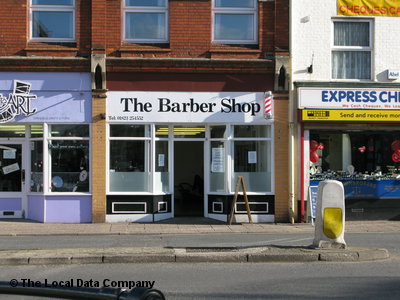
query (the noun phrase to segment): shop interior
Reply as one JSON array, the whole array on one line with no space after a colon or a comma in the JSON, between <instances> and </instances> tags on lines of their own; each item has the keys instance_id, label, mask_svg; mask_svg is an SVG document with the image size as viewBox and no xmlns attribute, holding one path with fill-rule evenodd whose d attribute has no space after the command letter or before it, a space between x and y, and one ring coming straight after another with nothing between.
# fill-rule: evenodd
<instances>
[{"instance_id":1,"label":"shop interior","mask_svg":"<svg viewBox=\"0 0 400 300\"><path fill-rule=\"evenodd\" d=\"M400 133L389 131L332 131L310 130L310 180L338 179L337 180L354 178L359 179L373 180L392 179L400 179Z\"/></svg>"}]
</instances>

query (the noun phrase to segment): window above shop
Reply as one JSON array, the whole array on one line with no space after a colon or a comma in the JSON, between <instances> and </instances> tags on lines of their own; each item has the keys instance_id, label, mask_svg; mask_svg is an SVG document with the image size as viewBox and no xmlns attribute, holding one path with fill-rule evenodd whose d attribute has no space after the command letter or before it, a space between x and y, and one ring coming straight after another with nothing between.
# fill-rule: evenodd
<instances>
[{"instance_id":1,"label":"window above shop","mask_svg":"<svg viewBox=\"0 0 400 300\"><path fill-rule=\"evenodd\" d=\"M60 42L70 42L75 40L75 0L30 0L30 41Z\"/></svg>"},{"instance_id":2,"label":"window above shop","mask_svg":"<svg viewBox=\"0 0 400 300\"><path fill-rule=\"evenodd\" d=\"M257 44L258 27L257 8L257 0L213 0L212 18L213 20L212 38L214 43L229 44Z\"/></svg>"},{"instance_id":3,"label":"window above shop","mask_svg":"<svg viewBox=\"0 0 400 300\"><path fill-rule=\"evenodd\" d=\"M371 79L372 59L372 52L373 48L372 41L372 20L333 20L333 37L332 60L332 79L363 79L367 80Z\"/></svg>"},{"instance_id":4,"label":"window above shop","mask_svg":"<svg viewBox=\"0 0 400 300\"><path fill-rule=\"evenodd\" d=\"M123 7L123 39L128 42L143 43L164 43L168 42L168 0L125 0Z\"/></svg>"}]
</instances>

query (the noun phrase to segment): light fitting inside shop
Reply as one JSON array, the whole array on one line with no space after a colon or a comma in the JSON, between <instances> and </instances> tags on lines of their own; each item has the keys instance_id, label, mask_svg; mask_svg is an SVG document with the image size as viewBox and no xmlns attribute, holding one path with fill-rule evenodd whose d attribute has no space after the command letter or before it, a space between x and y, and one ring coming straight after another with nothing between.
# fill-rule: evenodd
<instances>
[{"instance_id":1,"label":"light fitting inside shop","mask_svg":"<svg viewBox=\"0 0 400 300\"><path fill-rule=\"evenodd\" d=\"M203 127L174 127L174 135L191 135L193 136L204 133L205 132L205 128ZM156 135L165 135L167 136L169 132L169 128L167 127L163 127L161 128L157 128L156 133Z\"/></svg>"}]
</instances>

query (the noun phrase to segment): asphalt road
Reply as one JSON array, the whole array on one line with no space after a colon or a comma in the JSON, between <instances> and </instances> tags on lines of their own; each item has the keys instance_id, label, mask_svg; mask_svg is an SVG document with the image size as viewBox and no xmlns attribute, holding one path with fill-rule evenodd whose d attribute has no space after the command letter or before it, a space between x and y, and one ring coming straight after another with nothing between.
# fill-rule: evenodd
<instances>
[{"instance_id":1,"label":"asphalt road","mask_svg":"<svg viewBox=\"0 0 400 300\"><path fill-rule=\"evenodd\" d=\"M0 280L10 280L14 278L18 280L27 279L44 282L44 280L59 282L72 279L99 283L115 281L154 281L154 287L162 291L169 299L274 299L400 299L400 262L398 258L385 261L362 263L305 263L227 264L125 264L91 265L27 266L7 266L1 268ZM0 299L40 299L30 297L26 298L19 296L11 297L0 295Z\"/></svg>"},{"instance_id":2,"label":"asphalt road","mask_svg":"<svg viewBox=\"0 0 400 300\"><path fill-rule=\"evenodd\" d=\"M312 244L313 234L244 234L234 233L226 234L221 233L217 234L205 234L185 235L181 234L175 235L171 234L135 235L76 235L72 236L66 235L28 236L3 236L0 240L0 249L4 250L21 249L45 249L68 248L92 248L115 247L156 247L154 246L166 247L253 247L273 245L284 246L307 246ZM400 253L400 238L398 233L352 233L345 235L345 239L349 247L358 247L385 248L392 253Z\"/></svg>"}]
</instances>

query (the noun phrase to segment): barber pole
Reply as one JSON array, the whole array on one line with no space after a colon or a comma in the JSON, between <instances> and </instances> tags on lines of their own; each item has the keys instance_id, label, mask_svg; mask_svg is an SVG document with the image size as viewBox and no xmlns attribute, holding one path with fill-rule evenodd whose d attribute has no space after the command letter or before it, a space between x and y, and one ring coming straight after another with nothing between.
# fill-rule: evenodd
<instances>
[{"instance_id":1,"label":"barber pole","mask_svg":"<svg viewBox=\"0 0 400 300\"><path fill-rule=\"evenodd\" d=\"M272 101L273 99L272 92L270 91L266 92L265 91L264 98L264 118L267 119L271 119L273 118L272 111Z\"/></svg>"}]
</instances>

